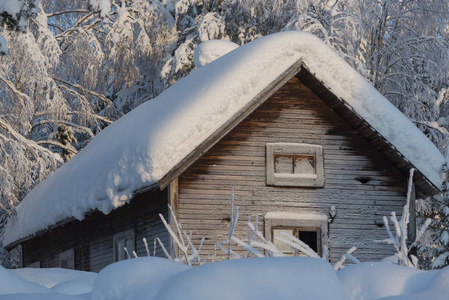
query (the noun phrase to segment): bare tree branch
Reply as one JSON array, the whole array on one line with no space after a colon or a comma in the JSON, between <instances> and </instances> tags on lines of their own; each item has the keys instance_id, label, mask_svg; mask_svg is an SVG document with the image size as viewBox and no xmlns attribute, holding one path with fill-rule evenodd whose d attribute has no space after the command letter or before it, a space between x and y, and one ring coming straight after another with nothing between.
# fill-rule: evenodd
<instances>
[{"instance_id":1,"label":"bare tree branch","mask_svg":"<svg viewBox=\"0 0 449 300\"><path fill-rule=\"evenodd\" d=\"M50 18L56 16L65 14L78 13L90 13L90 11L89 10L79 9L72 9L74 10L69 10L58 12L47 14L47 18Z\"/></svg>"}]
</instances>

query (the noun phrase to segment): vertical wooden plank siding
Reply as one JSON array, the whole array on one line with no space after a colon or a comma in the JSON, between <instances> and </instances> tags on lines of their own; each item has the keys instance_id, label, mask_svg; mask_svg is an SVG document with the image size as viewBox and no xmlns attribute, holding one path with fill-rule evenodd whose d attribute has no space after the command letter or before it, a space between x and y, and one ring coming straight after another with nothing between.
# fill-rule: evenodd
<instances>
[{"instance_id":1,"label":"vertical wooden plank siding","mask_svg":"<svg viewBox=\"0 0 449 300\"><path fill-rule=\"evenodd\" d=\"M225 240L229 226L229 220L231 189L235 188L235 204L240 207L240 217L236 232L242 239L246 240L247 230L246 223L249 217L259 216L260 228L263 228L263 216L268 212L286 211L287 212L328 214L331 204L337 208L337 215L329 227L329 245L331 260L336 261L352 246L358 246L355 256L362 260L378 259L392 254L392 247L373 242L387 237L385 228L381 227L382 216L389 215L391 211L401 212L405 201L407 178L394 168L386 158L376 150L360 135L296 78L290 81L190 167L179 177L178 212L179 220L187 231L192 230L194 238L197 244L202 236L206 237L205 253L213 254L215 242ZM305 143L323 146L325 184L323 188L266 186L265 151L266 143Z\"/></svg>"},{"instance_id":2,"label":"vertical wooden plank siding","mask_svg":"<svg viewBox=\"0 0 449 300\"><path fill-rule=\"evenodd\" d=\"M165 245L169 245L170 241L164 226L157 214L162 213L167 219L167 203L168 199L167 190L162 191L150 191L134 197L132 201L119 209L113 211L107 215L97 211L89 215L82 221L73 221L26 242L23 245L24 267L36 261L41 261L41 267L59 267L59 253L73 248L75 253L75 269L98 272L105 267L113 262L113 235L120 232L131 229L135 230L135 246L138 257L147 256L146 249L143 242L143 238L147 239L152 256L153 254L153 239L159 236ZM161 249L157 246L157 256L165 257Z\"/></svg>"}]
</instances>

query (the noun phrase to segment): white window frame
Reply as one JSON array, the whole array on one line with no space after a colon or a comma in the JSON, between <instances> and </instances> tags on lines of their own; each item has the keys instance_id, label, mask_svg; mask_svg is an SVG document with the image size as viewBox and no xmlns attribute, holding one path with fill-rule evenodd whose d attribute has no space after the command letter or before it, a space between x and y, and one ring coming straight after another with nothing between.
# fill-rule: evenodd
<instances>
[{"instance_id":1,"label":"white window frame","mask_svg":"<svg viewBox=\"0 0 449 300\"><path fill-rule=\"evenodd\" d=\"M113 250L114 260L115 262L120 261L119 257L119 253L120 249L118 249L118 243L121 241L130 239L131 241L132 239L132 248L130 249L127 248L128 253L130 259L132 256L133 251L135 251L135 231L134 229L130 229L113 235Z\"/></svg>"},{"instance_id":2,"label":"white window frame","mask_svg":"<svg viewBox=\"0 0 449 300\"><path fill-rule=\"evenodd\" d=\"M324 187L324 173L323 150L322 146L318 145L295 143L266 143L266 175L267 185L282 186L311 187ZM315 164L315 174L299 173L301 174L279 173L275 173L275 155L287 155L298 156L300 155L313 156Z\"/></svg>"},{"instance_id":3,"label":"white window frame","mask_svg":"<svg viewBox=\"0 0 449 300\"><path fill-rule=\"evenodd\" d=\"M74 271L75 267L75 256L74 249L72 248L68 250L60 253L59 256L59 266L60 268L73 269ZM67 261L67 266L63 266L63 261Z\"/></svg>"},{"instance_id":4,"label":"white window frame","mask_svg":"<svg viewBox=\"0 0 449 300\"><path fill-rule=\"evenodd\" d=\"M272 232L272 228L298 228L303 230L316 231L320 233L318 237L317 242L318 254L321 255L325 252L323 247L328 245L328 218L326 215L314 213L306 214L301 213L285 212L269 212L264 215L265 237L267 241L273 241Z\"/></svg>"}]
</instances>

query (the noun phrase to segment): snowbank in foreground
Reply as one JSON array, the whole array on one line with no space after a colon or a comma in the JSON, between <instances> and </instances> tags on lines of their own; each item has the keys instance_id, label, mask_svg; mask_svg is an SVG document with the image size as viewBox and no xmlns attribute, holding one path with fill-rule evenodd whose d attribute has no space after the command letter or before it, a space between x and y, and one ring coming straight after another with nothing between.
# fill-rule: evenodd
<instances>
[{"instance_id":1,"label":"snowbank in foreground","mask_svg":"<svg viewBox=\"0 0 449 300\"><path fill-rule=\"evenodd\" d=\"M170 281L172 277L189 269L189 266L166 259L154 257L141 258L123 261L110 265L100 272L94 288L92 294L91 300L108 300L131 299L153 299L153 295L155 295L163 285ZM142 289L147 293L139 293Z\"/></svg>"},{"instance_id":2,"label":"snowbank in foreground","mask_svg":"<svg viewBox=\"0 0 449 300\"><path fill-rule=\"evenodd\" d=\"M22 293L50 293L50 290L34 282L28 281L16 275L12 272L0 267L0 295Z\"/></svg>"},{"instance_id":3,"label":"snowbank in foreground","mask_svg":"<svg viewBox=\"0 0 449 300\"><path fill-rule=\"evenodd\" d=\"M338 272L339 277L343 286L352 299L398 299L449 299L449 266L441 270L426 271L385 263L360 263L362 264L352 265Z\"/></svg>"},{"instance_id":4,"label":"snowbank in foreground","mask_svg":"<svg viewBox=\"0 0 449 300\"><path fill-rule=\"evenodd\" d=\"M449 267L439 270L425 271L384 263L363 263L349 266L337 272L328 263L318 259L299 257L265 258L223 261L196 267L191 267L161 258L147 257L118 262L107 267L97 275L93 273L58 269L25 269L9 271L0 267L0 300L79 300L83 299L98 300L167 300L188 299L203 300L215 299L252 300L268 299L341 300L387 300L448 299L449 291ZM93 283L93 288L86 292L85 286L79 287L79 282ZM71 295L60 291L55 287L62 286L70 287Z\"/></svg>"},{"instance_id":5,"label":"snowbank in foreground","mask_svg":"<svg viewBox=\"0 0 449 300\"><path fill-rule=\"evenodd\" d=\"M252 299L323 299L346 300L350 299L341 285L333 268L325 261L309 258L282 257L278 258L248 259L224 261L204 265L200 267L196 267L175 276L162 287L156 297L145 299L160 300L183 299L194 299L198 300L221 299L247 300ZM145 293L141 293L137 299L143 299Z\"/></svg>"},{"instance_id":6,"label":"snowbank in foreground","mask_svg":"<svg viewBox=\"0 0 449 300\"><path fill-rule=\"evenodd\" d=\"M40 285L60 294L75 295L90 293L93 289L97 274L92 272L85 272L58 268L44 269L26 268L24 269L11 270L11 272L17 275L23 279Z\"/></svg>"}]
</instances>

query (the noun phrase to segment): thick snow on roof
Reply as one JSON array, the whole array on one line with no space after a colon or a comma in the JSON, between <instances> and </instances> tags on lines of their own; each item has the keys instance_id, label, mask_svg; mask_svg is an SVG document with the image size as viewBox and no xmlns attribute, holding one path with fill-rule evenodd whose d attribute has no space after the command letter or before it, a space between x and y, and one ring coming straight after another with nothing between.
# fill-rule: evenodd
<instances>
[{"instance_id":1,"label":"thick snow on roof","mask_svg":"<svg viewBox=\"0 0 449 300\"><path fill-rule=\"evenodd\" d=\"M17 208L17 216L8 222L4 240L5 246L70 217L82 219L87 211L97 209L107 213L129 201L134 191L158 182L178 163L285 71L300 60L337 96L343 98L362 117L392 144L436 186L440 186L440 171L444 158L435 146L400 112L359 74L319 39L307 33L293 32L284 32L262 38L240 47L192 73L165 91L155 99L143 104L111 125L93 139L81 152L32 190Z\"/></svg>"},{"instance_id":2,"label":"thick snow on roof","mask_svg":"<svg viewBox=\"0 0 449 300\"><path fill-rule=\"evenodd\" d=\"M232 51L239 47L239 45L235 43L229 41L219 40L209 40L204 42L197 46L194 52L194 63L197 68L202 67Z\"/></svg>"}]
</instances>

